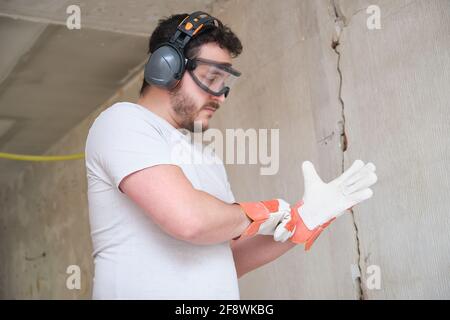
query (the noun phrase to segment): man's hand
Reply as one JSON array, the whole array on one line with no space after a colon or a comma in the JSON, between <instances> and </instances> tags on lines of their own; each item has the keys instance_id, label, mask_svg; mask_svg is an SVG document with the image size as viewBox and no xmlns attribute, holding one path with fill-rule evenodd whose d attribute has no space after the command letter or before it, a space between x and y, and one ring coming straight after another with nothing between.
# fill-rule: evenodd
<instances>
[{"instance_id":1,"label":"man's hand","mask_svg":"<svg viewBox=\"0 0 450 320\"><path fill-rule=\"evenodd\" d=\"M289 222L291 215L291 209L289 203L288 203L282 199L273 199L273 200L254 202L241 202L239 204L243 212L250 218L251 222L247 229L242 234L242 236L265 235L273 235L278 225L283 222Z\"/></svg>"},{"instance_id":2,"label":"man's hand","mask_svg":"<svg viewBox=\"0 0 450 320\"><path fill-rule=\"evenodd\" d=\"M349 169L336 179L328 183L324 183L318 175L312 163L308 161L303 162L302 167L303 170L305 191L302 201L298 202L291 210L291 218L281 222L274 233L274 240L283 242L290 238L293 243L306 243L305 249L308 250L314 241L327 226L335 219L344 213L345 210L373 196L373 192L369 187L373 185L377 180L375 172L376 169L373 163L364 164L361 160L356 160Z\"/></svg>"}]
</instances>

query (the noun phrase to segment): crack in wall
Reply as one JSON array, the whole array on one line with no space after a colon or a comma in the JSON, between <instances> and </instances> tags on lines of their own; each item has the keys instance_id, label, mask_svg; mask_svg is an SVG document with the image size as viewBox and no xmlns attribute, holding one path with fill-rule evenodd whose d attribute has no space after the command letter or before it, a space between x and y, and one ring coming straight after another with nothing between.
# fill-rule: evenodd
<instances>
[{"instance_id":1,"label":"crack in wall","mask_svg":"<svg viewBox=\"0 0 450 320\"><path fill-rule=\"evenodd\" d=\"M345 16L342 13L337 3L338 0L331 0L334 12L335 35L333 33L331 47L337 56L337 70L339 77L339 83L338 96L341 107L341 114L342 120L338 122L340 129L340 145L342 152L341 170L344 172L345 156L345 152L347 151L348 143L346 132L345 104L342 96L343 76L341 66L341 52L339 51L340 39L341 34L344 29L349 23L351 18L347 21ZM359 234L358 226L357 226L353 210L350 208L355 234L357 257L357 264L360 276L355 279L357 283L359 300L365 300L366 298L362 282L361 253Z\"/></svg>"},{"instance_id":2,"label":"crack in wall","mask_svg":"<svg viewBox=\"0 0 450 320\"><path fill-rule=\"evenodd\" d=\"M44 252L36 256L32 257L25 256L25 260L28 261L33 261L41 258L45 258L46 256L46 252Z\"/></svg>"}]
</instances>

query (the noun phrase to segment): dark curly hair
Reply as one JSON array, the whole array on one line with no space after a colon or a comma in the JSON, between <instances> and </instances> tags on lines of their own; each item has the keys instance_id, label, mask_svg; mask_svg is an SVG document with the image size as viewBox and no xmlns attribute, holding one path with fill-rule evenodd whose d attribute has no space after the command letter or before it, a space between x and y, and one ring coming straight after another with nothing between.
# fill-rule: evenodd
<instances>
[{"instance_id":1,"label":"dark curly hair","mask_svg":"<svg viewBox=\"0 0 450 320\"><path fill-rule=\"evenodd\" d=\"M217 43L221 48L225 49L230 53L232 58L234 58L241 54L243 48L241 42L237 36L232 32L230 28L223 24L217 19L219 22L218 26L212 26L206 27L197 35L191 39L185 48L184 51L185 56L192 59L198 55L201 45L213 42ZM153 53L156 48L164 42L168 42L176 30L178 26L189 14L178 14L158 20L158 25L152 34L149 40L149 45L148 54ZM144 80L140 91L140 95L143 95L145 91L150 85Z\"/></svg>"}]
</instances>

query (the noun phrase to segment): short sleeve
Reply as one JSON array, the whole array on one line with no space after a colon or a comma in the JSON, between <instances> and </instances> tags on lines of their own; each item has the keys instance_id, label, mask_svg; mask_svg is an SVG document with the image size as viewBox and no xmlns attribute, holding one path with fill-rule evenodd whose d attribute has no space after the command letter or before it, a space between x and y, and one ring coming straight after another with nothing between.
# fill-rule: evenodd
<instances>
[{"instance_id":1,"label":"short sleeve","mask_svg":"<svg viewBox=\"0 0 450 320\"><path fill-rule=\"evenodd\" d=\"M86 149L87 162L94 161L108 179L117 189L122 179L134 172L150 167L161 164L175 164L171 158L170 145L159 128L148 119L137 114L122 112L111 113L100 116L95 122L89 132Z\"/></svg>"},{"instance_id":2,"label":"short sleeve","mask_svg":"<svg viewBox=\"0 0 450 320\"><path fill-rule=\"evenodd\" d=\"M228 192L229 203L235 203L236 201L230 185L229 181L227 181L227 194Z\"/></svg>"}]
</instances>

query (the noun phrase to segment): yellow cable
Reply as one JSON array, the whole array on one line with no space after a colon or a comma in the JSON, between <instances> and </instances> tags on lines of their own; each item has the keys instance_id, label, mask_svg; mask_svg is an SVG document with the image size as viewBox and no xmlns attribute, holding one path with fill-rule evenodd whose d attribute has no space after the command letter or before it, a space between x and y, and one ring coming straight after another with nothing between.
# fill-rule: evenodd
<instances>
[{"instance_id":1,"label":"yellow cable","mask_svg":"<svg viewBox=\"0 0 450 320\"><path fill-rule=\"evenodd\" d=\"M84 153L75 154L59 156L43 156L25 155L19 154L5 153L1 153L0 151L0 158L11 159L9 160L30 161L54 161L73 160L80 159L84 158Z\"/></svg>"}]
</instances>

